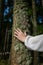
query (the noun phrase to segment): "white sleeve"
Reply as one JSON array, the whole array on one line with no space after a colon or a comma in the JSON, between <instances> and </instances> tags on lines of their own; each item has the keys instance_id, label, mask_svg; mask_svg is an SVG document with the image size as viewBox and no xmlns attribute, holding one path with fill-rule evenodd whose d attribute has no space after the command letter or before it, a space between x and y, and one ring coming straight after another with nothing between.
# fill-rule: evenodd
<instances>
[{"instance_id":1,"label":"white sleeve","mask_svg":"<svg viewBox=\"0 0 43 65\"><path fill-rule=\"evenodd\" d=\"M42 35L32 36L27 36L24 43L26 47L32 50L43 52L43 33Z\"/></svg>"}]
</instances>

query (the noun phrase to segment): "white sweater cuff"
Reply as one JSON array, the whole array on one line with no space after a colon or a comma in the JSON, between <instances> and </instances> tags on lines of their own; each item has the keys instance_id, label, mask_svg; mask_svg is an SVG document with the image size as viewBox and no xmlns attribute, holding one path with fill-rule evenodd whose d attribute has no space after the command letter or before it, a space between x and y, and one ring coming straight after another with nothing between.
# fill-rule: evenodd
<instances>
[{"instance_id":1,"label":"white sweater cuff","mask_svg":"<svg viewBox=\"0 0 43 65\"><path fill-rule=\"evenodd\" d=\"M33 36L28 35L25 40L24 43L26 47L28 44L28 42L30 38L31 37Z\"/></svg>"}]
</instances>

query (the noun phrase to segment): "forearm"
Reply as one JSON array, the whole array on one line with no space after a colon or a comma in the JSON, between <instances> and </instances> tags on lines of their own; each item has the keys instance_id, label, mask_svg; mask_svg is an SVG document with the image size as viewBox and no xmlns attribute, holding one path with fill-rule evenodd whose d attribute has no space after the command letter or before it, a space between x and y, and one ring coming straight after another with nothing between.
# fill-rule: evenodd
<instances>
[{"instance_id":1,"label":"forearm","mask_svg":"<svg viewBox=\"0 0 43 65\"><path fill-rule=\"evenodd\" d=\"M27 36L24 43L26 47L32 50L41 51L43 51L43 35L40 35L36 36L32 37L34 36Z\"/></svg>"}]
</instances>

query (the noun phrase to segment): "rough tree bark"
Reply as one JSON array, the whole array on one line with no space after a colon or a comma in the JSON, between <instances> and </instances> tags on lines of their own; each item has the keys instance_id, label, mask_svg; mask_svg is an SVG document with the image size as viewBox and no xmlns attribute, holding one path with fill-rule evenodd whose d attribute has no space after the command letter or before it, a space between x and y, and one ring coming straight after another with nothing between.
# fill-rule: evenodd
<instances>
[{"instance_id":1,"label":"rough tree bark","mask_svg":"<svg viewBox=\"0 0 43 65\"><path fill-rule=\"evenodd\" d=\"M9 65L30 65L32 61L31 52L26 48L24 44L17 40L14 36L14 32L16 28L20 28L23 32L25 31L29 33L30 35L29 26L30 28L30 24L28 24L29 20L28 15L26 11L27 9L28 11L28 7L25 5L29 3L27 3L23 0L14 0L14 6L13 13L14 11L13 15L14 13L13 21L12 34L12 39L11 52L10 57L11 55L10 60L11 58L11 64Z\"/></svg>"}]
</instances>

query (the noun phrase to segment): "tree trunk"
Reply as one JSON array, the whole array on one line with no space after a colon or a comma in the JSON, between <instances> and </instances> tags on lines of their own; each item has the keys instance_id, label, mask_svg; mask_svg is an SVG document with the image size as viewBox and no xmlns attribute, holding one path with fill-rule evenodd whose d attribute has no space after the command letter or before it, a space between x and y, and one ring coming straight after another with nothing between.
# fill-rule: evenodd
<instances>
[{"instance_id":1,"label":"tree trunk","mask_svg":"<svg viewBox=\"0 0 43 65\"><path fill-rule=\"evenodd\" d=\"M4 41L4 45L3 50L5 55L6 47L6 42L7 40L8 28L6 28L5 37Z\"/></svg>"},{"instance_id":2,"label":"tree trunk","mask_svg":"<svg viewBox=\"0 0 43 65\"><path fill-rule=\"evenodd\" d=\"M2 0L0 0L0 24L1 24L2 14ZM0 26L1 26L1 25L0 25Z\"/></svg>"},{"instance_id":3,"label":"tree trunk","mask_svg":"<svg viewBox=\"0 0 43 65\"><path fill-rule=\"evenodd\" d=\"M2 44L3 41L2 36L3 36L2 31L3 31L2 26L3 22L2 24L3 18L3 10L2 6L3 0L0 0L0 51L3 52L2 49L3 42Z\"/></svg>"},{"instance_id":4,"label":"tree trunk","mask_svg":"<svg viewBox=\"0 0 43 65\"><path fill-rule=\"evenodd\" d=\"M33 16L33 21L32 19L33 27L33 35L36 35L37 33L37 26L36 15L36 11L35 0L32 0L32 4ZM33 63L34 65L38 65L38 53L34 51L34 59Z\"/></svg>"},{"instance_id":5,"label":"tree trunk","mask_svg":"<svg viewBox=\"0 0 43 65\"><path fill-rule=\"evenodd\" d=\"M36 35L37 33L37 26L36 15L36 9L35 4L35 0L32 0L32 4L33 16L33 21L32 19L33 27L33 35Z\"/></svg>"},{"instance_id":6,"label":"tree trunk","mask_svg":"<svg viewBox=\"0 0 43 65\"><path fill-rule=\"evenodd\" d=\"M42 8L43 6L43 0L42 1Z\"/></svg>"},{"instance_id":7,"label":"tree trunk","mask_svg":"<svg viewBox=\"0 0 43 65\"><path fill-rule=\"evenodd\" d=\"M1 35L1 22L2 22L2 0L0 0L0 35ZM1 37L1 36L0 36ZM0 39L1 39L1 38ZM1 41L1 40L0 40Z\"/></svg>"},{"instance_id":8,"label":"tree trunk","mask_svg":"<svg viewBox=\"0 0 43 65\"><path fill-rule=\"evenodd\" d=\"M16 28L20 28L23 32L25 31L29 33L30 33L29 30L30 24L28 24L29 18L28 17L28 13L25 11L29 8L27 7L26 6L27 3L25 1L21 0L14 0L14 6L13 13L14 11L13 15L14 13L13 21L12 34L12 39L11 52L10 56L11 62L11 64L9 65L30 65L32 61L31 53L29 51L25 46L24 44L17 40L14 36L14 32Z\"/></svg>"}]
</instances>

